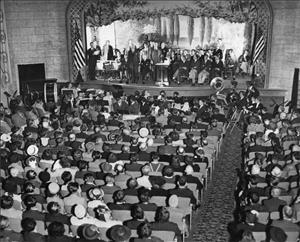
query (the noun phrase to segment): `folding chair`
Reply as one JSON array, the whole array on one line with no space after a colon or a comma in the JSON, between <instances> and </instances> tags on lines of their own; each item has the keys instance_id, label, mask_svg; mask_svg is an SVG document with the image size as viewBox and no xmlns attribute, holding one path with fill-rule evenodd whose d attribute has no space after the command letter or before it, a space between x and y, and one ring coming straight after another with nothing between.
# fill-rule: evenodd
<instances>
[{"instance_id":1,"label":"folding chair","mask_svg":"<svg viewBox=\"0 0 300 242\"><path fill-rule=\"evenodd\" d=\"M167 197L163 196L152 196L150 200L150 203L155 203L158 207L161 206L166 206Z\"/></svg>"},{"instance_id":2,"label":"folding chair","mask_svg":"<svg viewBox=\"0 0 300 242\"><path fill-rule=\"evenodd\" d=\"M264 224L268 224L270 214L268 213L270 212L259 212L258 217L258 222Z\"/></svg>"},{"instance_id":3,"label":"folding chair","mask_svg":"<svg viewBox=\"0 0 300 242\"><path fill-rule=\"evenodd\" d=\"M299 237L299 232L291 232L287 231L289 232L284 232L287 234L287 238L286 242L293 242L298 241Z\"/></svg>"},{"instance_id":4,"label":"folding chair","mask_svg":"<svg viewBox=\"0 0 300 242\"><path fill-rule=\"evenodd\" d=\"M125 196L125 200L127 203L134 204L139 202L139 201L138 197L134 195L127 195Z\"/></svg>"}]
</instances>

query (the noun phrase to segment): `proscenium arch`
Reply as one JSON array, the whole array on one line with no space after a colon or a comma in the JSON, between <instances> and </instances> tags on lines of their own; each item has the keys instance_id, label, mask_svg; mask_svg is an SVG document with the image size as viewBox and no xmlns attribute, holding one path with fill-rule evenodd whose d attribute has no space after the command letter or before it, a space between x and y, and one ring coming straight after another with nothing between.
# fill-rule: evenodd
<instances>
[{"instance_id":1,"label":"proscenium arch","mask_svg":"<svg viewBox=\"0 0 300 242\"><path fill-rule=\"evenodd\" d=\"M89 8L90 5L98 2L98 0L71 0L68 6L66 16L68 48L69 72L69 78L72 83L76 80L78 72L74 64L74 58L75 32L75 27L77 22L83 45L85 51L87 45L85 35L85 23L84 14L85 10ZM258 12L256 21L255 21L264 33L266 37L266 47L267 45L266 53L265 70L264 87L268 88L269 86L270 66L271 56L272 28L273 24L273 11L269 0L252 0L256 7ZM262 59L265 57L262 55L258 58ZM200 0L196 0L199 2Z\"/></svg>"}]
</instances>

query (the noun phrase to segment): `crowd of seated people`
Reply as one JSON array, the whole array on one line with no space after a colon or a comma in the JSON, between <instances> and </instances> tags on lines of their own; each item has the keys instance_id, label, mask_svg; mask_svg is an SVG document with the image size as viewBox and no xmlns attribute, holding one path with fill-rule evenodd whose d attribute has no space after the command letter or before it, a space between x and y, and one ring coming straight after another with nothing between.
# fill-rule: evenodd
<instances>
[{"instance_id":1,"label":"crowd of seated people","mask_svg":"<svg viewBox=\"0 0 300 242\"><path fill-rule=\"evenodd\" d=\"M275 104L274 110L271 112L260 104L250 105L252 109L244 110L248 111L242 118L244 130L243 143L243 160L241 168L238 173L239 177L236 189L236 223L232 228L232 241L271 241L286 242L299 241L300 226L299 199L299 173L300 151L299 141L300 113L299 109L291 108L287 103ZM258 98L258 93L253 92L248 98L254 100Z\"/></svg>"},{"instance_id":2,"label":"crowd of seated people","mask_svg":"<svg viewBox=\"0 0 300 242\"><path fill-rule=\"evenodd\" d=\"M160 43L149 41L145 41L140 47L136 47L130 40L129 42L128 48L121 50L115 49L110 56L107 60L115 60L118 64L118 69L120 74L121 82L125 79L130 80L134 83L140 82L145 83L152 84L158 80L159 72L155 67L156 64L161 63L165 63L167 66L167 81L163 79L164 85L169 85L171 82L179 85L183 83L190 83L193 85L200 84L198 85L208 84L215 77L227 78L230 72L233 81L238 73L245 74L249 74L250 58L248 51L246 49L239 58L235 57L233 49L226 49L226 55L220 47L207 47L203 48L199 47L190 50L186 49L177 49L167 46L164 42Z\"/></svg>"},{"instance_id":3,"label":"crowd of seated people","mask_svg":"<svg viewBox=\"0 0 300 242\"><path fill-rule=\"evenodd\" d=\"M171 236L179 241L189 233L191 209L198 209L207 177L206 172L212 161L208 156L215 145L210 133L220 134L216 123L225 123L226 119L215 96L207 100L194 99L188 100L176 93L171 97L167 97L163 91L155 98L145 91L128 97L124 95L117 97L108 92L99 92L94 96L84 91L78 90L78 96L62 97L61 104L51 108L40 100L32 100L32 105L24 105L21 95L11 99L7 108L1 104L0 113L1 128L0 135L1 180L0 217L0 241L60 242L83 241L130 241L170 241L163 236Z\"/></svg>"}]
</instances>

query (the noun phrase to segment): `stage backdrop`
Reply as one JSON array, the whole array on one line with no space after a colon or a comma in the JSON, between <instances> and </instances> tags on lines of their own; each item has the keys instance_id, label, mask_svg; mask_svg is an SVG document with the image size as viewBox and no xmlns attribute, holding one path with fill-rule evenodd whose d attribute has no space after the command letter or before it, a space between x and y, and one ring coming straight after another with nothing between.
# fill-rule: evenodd
<instances>
[{"instance_id":1,"label":"stage backdrop","mask_svg":"<svg viewBox=\"0 0 300 242\"><path fill-rule=\"evenodd\" d=\"M86 28L86 42L96 41L102 48L107 39L116 48L120 50L127 48L130 38L138 46L140 45L139 40L141 35L155 32L160 35L171 46L183 49L192 49L198 46L205 48L215 44L220 38L221 40L223 50L232 48L237 56L241 55L244 49L246 48L250 49L252 30L250 24L244 23L233 23L223 19L218 19L211 17L203 17L193 18L189 16L179 15L173 17L161 17L157 19L129 20L124 22L120 21L116 21L109 25L98 27L87 25Z\"/></svg>"}]
</instances>

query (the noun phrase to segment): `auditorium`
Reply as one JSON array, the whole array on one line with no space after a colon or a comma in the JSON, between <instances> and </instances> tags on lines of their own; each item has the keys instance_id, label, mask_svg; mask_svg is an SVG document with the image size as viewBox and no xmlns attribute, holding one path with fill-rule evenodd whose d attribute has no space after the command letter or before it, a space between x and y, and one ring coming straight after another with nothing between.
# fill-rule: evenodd
<instances>
[{"instance_id":1,"label":"auditorium","mask_svg":"<svg viewBox=\"0 0 300 242\"><path fill-rule=\"evenodd\" d=\"M300 0L0 0L0 242L300 242Z\"/></svg>"}]
</instances>

